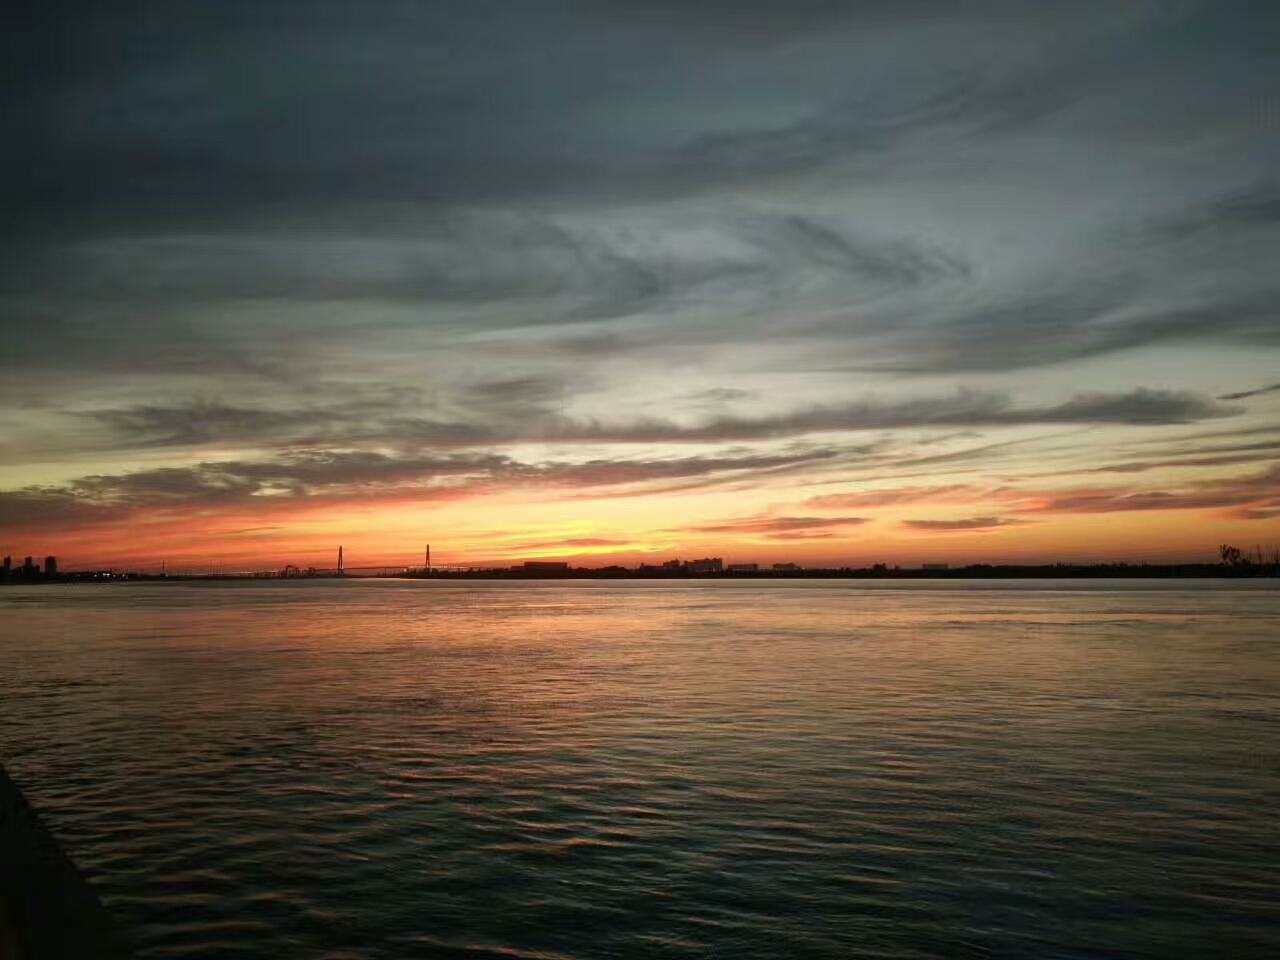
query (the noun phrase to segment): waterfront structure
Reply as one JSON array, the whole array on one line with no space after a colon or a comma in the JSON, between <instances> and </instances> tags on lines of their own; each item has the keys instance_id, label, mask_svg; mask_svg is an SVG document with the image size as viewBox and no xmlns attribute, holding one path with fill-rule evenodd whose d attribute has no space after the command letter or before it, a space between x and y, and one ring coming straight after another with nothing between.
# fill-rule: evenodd
<instances>
[{"instance_id":1,"label":"waterfront structure","mask_svg":"<svg viewBox=\"0 0 1280 960\"><path fill-rule=\"evenodd\" d=\"M46 556L44 562L44 576L47 578L52 578L57 576L57 561L55 556Z\"/></svg>"},{"instance_id":2,"label":"waterfront structure","mask_svg":"<svg viewBox=\"0 0 1280 960\"><path fill-rule=\"evenodd\" d=\"M562 561L525 561L517 570L524 573L541 575L554 574L567 574L570 569L569 563Z\"/></svg>"},{"instance_id":3,"label":"waterfront structure","mask_svg":"<svg viewBox=\"0 0 1280 960\"><path fill-rule=\"evenodd\" d=\"M721 558L706 558L689 561L683 565L690 573L704 573L721 572L723 569L723 562Z\"/></svg>"},{"instance_id":4,"label":"waterfront structure","mask_svg":"<svg viewBox=\"0 0 1280 960\"><path fill-rule=\"evenodd\" d=\"M0 859L0 958L94 958L98 960L126 960L132 955L120 932L95 893L9 777L0 766L0 847L4 852Z\"/></svg>"},{"instance_id":5,"label":"waterfront structure","mask_svg":"<svg viewBox=\"0 0 1280 960\"><path fill-rule=\"evenodd\" d=\"M750 572L758 572L759 568L758 563L737 563L730 564L725 568L727 572L739 572L743 573Z\"/></svg>"}]
</instances>

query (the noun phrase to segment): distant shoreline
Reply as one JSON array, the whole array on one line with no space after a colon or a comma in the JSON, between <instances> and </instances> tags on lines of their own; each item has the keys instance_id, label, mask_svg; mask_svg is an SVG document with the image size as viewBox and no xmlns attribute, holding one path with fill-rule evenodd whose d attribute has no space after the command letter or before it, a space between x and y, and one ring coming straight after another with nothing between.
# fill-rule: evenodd
<instances>
[{"instance_id":1,"label":"distant shoreline","mask_svg":"<svg viewBox=\"0 0 1280 960\"><path fill-rule=\"evenodd\" d=\"M1273 563L1233 565L1218 564L1150 564L1110 563L1103 564L995 565L980 564L942 569L896 568L879 565L867 568L823 568L788 570L726 571L690 571L671 569L573 568L563 571L526 571L519 568L491 568L459 571L385 568L382 572L338 575L329 571L297 576L257 573L191 574L153 574L137 572L69 572L50 577L0 579L0 586L66 583L162 582L266 580L284 582L346 579L537 581L572 580L788 580L837 579L866 580L945 580L1148 579L1255 579L1280 577L1280 569Z\"/></svg>"}]
</instances>

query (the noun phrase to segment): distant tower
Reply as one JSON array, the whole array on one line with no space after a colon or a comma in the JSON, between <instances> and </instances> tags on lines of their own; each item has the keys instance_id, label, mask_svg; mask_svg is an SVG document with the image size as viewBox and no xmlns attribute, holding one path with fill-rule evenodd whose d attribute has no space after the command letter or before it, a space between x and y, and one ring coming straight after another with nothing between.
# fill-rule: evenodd
<instances>
[{"instance_id":1,"label":"distant tower","mask_svg":"<svg viewBox=\"0 0 1280 960\"><path fill-rule=\"evenodd\" d=\"M429 572L431 568L430 553L430 546L428 543L425 548L424 563L424 571Z\"/></svg>"},{"instance_id":2,"label":"distant tower","mask_svg":"<svg viewBox=\"0 0 1280 960\"><path fill-rule=\"evenodd\" d=\"M337 571L339 576L344 576L344 570L343 547L340 545L338 549L338 554Z\"/></svg>"},{"instance_id":3,"label":"distant tower","mask_svg":"<svg viewBox=\"0 0 1280 960\"><path fill-rule=\"evenodd\" d=\"M44 562L44 575L51 578L57 576L57 561L55 556L46 556Z\"/></svg>"}]
</instances>

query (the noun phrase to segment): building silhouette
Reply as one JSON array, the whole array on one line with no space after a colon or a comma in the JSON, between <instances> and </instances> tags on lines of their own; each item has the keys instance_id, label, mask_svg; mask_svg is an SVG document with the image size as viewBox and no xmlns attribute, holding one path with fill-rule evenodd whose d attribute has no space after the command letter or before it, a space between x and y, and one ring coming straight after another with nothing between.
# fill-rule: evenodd
<instances>
[{"instance_id":1,"label":"building silhouette","mask_svg":"<svg viewBox=\"0 0 1280 960\"><path fill-rule=\"evenodd\" d=\"M57 576L57 561L55 556L50 555L45 557L44 562L44 573L45 577L50 578Z\"/></svg>"},{"instance_id":2,"label":"building silhouette","mask_svg":"<svg viewBox=\"0 0 1280 960\"><path fill-rule=\"evenodd\" d=\"M551 574L568 574L570 567L567 562L559 561L525 561L519 569L526 574L546 575Z\"/></svg>"},{"instance_id":3,"label":"building silhouette","mask_svg":"<svg viewBox=\"0 0 1280 960\"><path fill-rule=\"evenodd\" d=\"M722 558L704 558L686 562L685 569L692 573L704 573L721 572L723 569L723 562Z\"/></svg>"}]
</instances>

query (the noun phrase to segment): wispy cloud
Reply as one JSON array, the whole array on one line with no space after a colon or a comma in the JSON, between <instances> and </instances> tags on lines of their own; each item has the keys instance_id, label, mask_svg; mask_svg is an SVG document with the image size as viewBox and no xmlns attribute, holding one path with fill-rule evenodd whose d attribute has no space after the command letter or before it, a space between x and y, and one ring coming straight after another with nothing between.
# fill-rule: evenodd
<instances>
[{"instance_id":1,"label":"wispy cloud","mask_svg":"<svg viewBox=\"0 0 1280 960\"><path fill-rule=\"evenodd\" d=\"M811 450L792 454L704 456L673 458L527 463L494 453L394 456L374 452L312 451L284 455L271 460L207 462L188 467L168 467L114 475L90 475L67 484L0 492L0 523L12 528L112 521L126 518L141 511L179 509L188 512L247 505L270 510L302 502L320 506L325 501L378 500L430 502L521 489L544 490L586 490L678 480L708 480L821 462L837 455L831 450Z\"/></svg>"},{"instance_id":2,"label":"wispy cloud","mask_svg":"<svg viewBox=\"0 0 1280 960\"><path fill-rule=\"evenodd\" d=\"M1005 527L1022 525L1030 522L1022 519L995 517L975 517L953 520L911 519L903 520L901 525L917 530L937 532L976 532L993 530Z\"/></svg>"},{"instance_id":3,"label":"wispy cloud","mask_svg":"<svg viewBox=\"0 0 1280 960\"><path fill-rule=\"evenodd\" d=\"M897 401L868 400L802 408L786 413L755 416L719 415L691 425L658 418L594 420L565 416L543 406L563 390L563 382L557 378L529 376L510 380L486 382L470 387L455 405L465 417L422 417L411 412L421 401L416 391L398 391L382 396L289 409L254 407L209 401L167 406L152 403L133 407L90 411L76 415L100 423L123 446L180 446L232 441L307 446L338 443L412 444L427 447L477 447L526 442L587 443L714 443L782 439L816 433L860 432L895 429L1084 424L1162 426L1233 417L1241 411L1188 392L1138 389L1124 394L1082 394L1052 407L1018 406L1005 394L965 390L952 395Z\"/></svg>"},{"instance_id":4,"label":"wispy cloud","mask_svg":"<svg viewBox=\"0 0 1280 960\"><path fill-rule=\"evenodd\" d=\"M1041 513L1080 514L1163 510L1209 510L1217 508L1267 509L1280 504L1280 464L1257 473L1240 477L1214 479L1184 484L1174 490L1084 489L1043 492L1038 503L1029 503L1020 509L1028 512Z\"/></svg>"},{"instance_id":5,"label":"wispy cloud","mask_svg":"<svg viewBox=\"0 0 1280 960\"><path fill-rule=\"evenodd\" d=\"M683 528L681 532L718 535L738 535L780 540L804 539L835 536L837 531L862 525L869 522L869 518L854 517L767 516L746 518Z\"/></svg>"},{"instance_id":6,"label":"wispy cloud","mask_svg":"<svg viewBox=\"0 0 1280 960\"><path fill-rule=\"evenodd\" d=\"M1236 401L1276 392L1280 390L1280 384L1273 384L1259 388L1220 395L1217 399L1227 401Z\"/></svg>"},{"instance_id":7,"label":"wispy cloud","mask_svg":"<svg viewBox=\"0 0 1280 960\"><path fill-rule=\"evenodd\" d=\"M1046 425L1067 424L1169 425L1235 416L1238 410L1190 393L1139 389L1125 394L1083 394L1057 405L1042 407L1016 407L1006 395L964 390L952 396L893 402L867 401L802 409L788 414L758 417L719 417L698 426L684 426L658 420L629 424L565 425L558 438L610 440L616 442L737 441L778 438L821 432L842 432L929 427Z\"/></svg>"},{"instance_id":8,"label":"wispy cloud","mask_svg":"<svg viewBox=\"0 0 1280 960\"><path fill-rule=\"evenodd\" d=\"M640 546L635 541L600 537L569 537L571 538L524 541L503 545L503 552L508 555L521 554L536 554L540 552L555 553L562 553L574 551L609 551Z\"/></svg>"},{"instance_id":9,"label":"wispy cloud","mask_svg":"<svg viewBox=\"0 0 1280 960\"><path fill-rule=\"evenodd\" d=\"M862 509L888 507L909 504L970 501L982 496L979 491L967 484L952 484L940 486L908 487L876 489L853 493L828 494L812 498L806 502L806 506L822 509Z\"/></svg>"}]
</instances>

